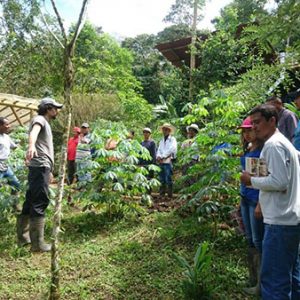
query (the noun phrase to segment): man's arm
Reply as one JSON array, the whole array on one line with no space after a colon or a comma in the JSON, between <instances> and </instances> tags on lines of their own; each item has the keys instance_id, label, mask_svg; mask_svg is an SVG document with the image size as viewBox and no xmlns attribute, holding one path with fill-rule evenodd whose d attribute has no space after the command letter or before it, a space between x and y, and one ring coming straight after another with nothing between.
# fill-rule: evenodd
<instances>
[{"instance_id":1,"label":"man's arm","mask_svg":"<svg viewBox=\"0 0 300 300\"><path fill-rule=\"evenodd\" d=\"M42 128L40 124L37 123L33 125L32 129L29 134L29 145L28 150L26 154L26 161L30 161L32 158L37 156L37 151L35 145L35 144L37 140L38 134L40 133L41 129Z\"/></svg>"},{"instance_id":2,"label":"man's arm","mask_svg":"<svg viewBox=\"0 0 300 300\"><path fill-rule=\"evenodd\" d=\"M266 155L266 161L269 175L265 177L251 177L251 184L254 188L266 191L280 191L282 192L286 190L289 183L291 177L289 163L290 165L289 159L286 154L283 148L277 147L270 147L265 151Z\"/></svg>"}]
</instances>

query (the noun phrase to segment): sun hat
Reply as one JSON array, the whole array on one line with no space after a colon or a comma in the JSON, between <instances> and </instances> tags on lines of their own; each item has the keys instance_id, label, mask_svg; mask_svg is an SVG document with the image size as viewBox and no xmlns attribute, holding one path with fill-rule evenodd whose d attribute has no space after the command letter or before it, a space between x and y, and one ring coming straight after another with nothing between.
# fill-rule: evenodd
<instances>
[{"instance_id":1,"label":"sun hat","mask_svg":"<svg viewBox=\"0 0 300 300\"><path fill-rule=\"evenodd\" d=\"M244 128L252 128L253 126L251 122L251 121L250 117L247 117L247 118L243 120L242 124L238 127L239 129Z\"/></svg>"},{"instance_id":2,"label":"sun hat","mask_svg":"<svg viewBox=\"0 0 300 300\"><path fill-rule=\"evenodd\" d=\"M152 132L150 128L146 127L144 129L143 127L143 132L147 132L151 134Z\"/></svg>"},{"instance_id":3,"label":"sun hat","mask_svg":"<svg viewBox=\"0 0 300 300\"><path fill-rule=\"evenodd\" d=\"M170 130L172 134L175 130L175 127L168 123L165 123L159 128L162 132L163 128L166 128Z\"/></svg>"},{"instance_id":4,"label":"sun hat","mask_svg":"<svg viewBox=\"0 0 300 300\"><path fill-rule=\"evenodd\" d=\"M187 125L186 130L189 131L190 129L194 129L196 132L200 132L198 131L200 130L197 124L192 124L188 126Z\"/></svg>"},{"instance_id":5,"label":"sun hat","mask_svg":"<svg viewBox=\"0 0 300 300\"><path fill-rule=\"evenodd\" d=\"M40 106L51 105L55 107L56 108L62 108L63 106L64 105L57 102L53 99L49 97L45 97L47 98L43 98L40 103L39 106L40 108Z\"/></svg>"}]
</instances>

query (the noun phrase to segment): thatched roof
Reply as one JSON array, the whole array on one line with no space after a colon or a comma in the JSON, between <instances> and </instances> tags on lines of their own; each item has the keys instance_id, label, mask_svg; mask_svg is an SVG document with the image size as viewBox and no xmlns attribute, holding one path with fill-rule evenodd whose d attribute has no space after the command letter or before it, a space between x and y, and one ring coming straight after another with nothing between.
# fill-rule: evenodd
<instances>
[{"instance_id":1,"label":"thatched roof","mask_svg":"<svg viewBox=\"0 0 300 300\"><path fill-rule=\"evenodd\" d=\"M32 118L36 111L39 103L39 100L8 94L4 94L0 93L0 117L4 117L9 120L11 125L15 126L19 125L23 126L29 123L30 119Z\"/></svg>"}]
</instances>

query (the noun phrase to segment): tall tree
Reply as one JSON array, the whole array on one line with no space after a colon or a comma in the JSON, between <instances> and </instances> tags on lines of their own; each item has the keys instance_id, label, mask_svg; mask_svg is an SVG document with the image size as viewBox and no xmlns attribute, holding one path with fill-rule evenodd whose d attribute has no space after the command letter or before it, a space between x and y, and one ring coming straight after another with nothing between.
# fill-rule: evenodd
<instances>
[{"instance_id":1,"label":"tall tree","mask_svg":"<svg viewBox=\"0 0 300 300\"><path fill-rule=\"evenodd\" d=\"M204 17L199 12L205 5L206 0L176 0L175 4L172 5L169 13L164 19L164 21L173 23L178 24L182 23L186 24L190 26L191 34L190 57L190 70L189 91L189 100L191 101L194 94L194 90L193 73L195 69L196 65L196 52L197 30L197 23Z\"/></svg>"},{"instance_id":2,"label":"tall tree","mask_svg":"<svg viewBox=\"0 0 300 300\"><path fill-rule=\"evenodd\" d=\"M61 206L63 194L67 156L67 146L72 116L72 90L74 79L74 74L73 61L75 46L76 42L84 23L86 9L89 0L83 0L78 20L74 28L74 32L68 36L64 27L62 19L58 11L55 1L51 0L51 3L59 25L63 39L61 44L64 49L64 97L66 110L68 115L64 135L64 143L62 144L60 165L59 174L58 195L55 202L54 224L53 231L53 238L51 256L51 270L52 274L49 300L55 300L60 299L60 293L59 286L60 282L59 269L59 254L58 241L61 223Z\"/></svg>"}]
</instances>

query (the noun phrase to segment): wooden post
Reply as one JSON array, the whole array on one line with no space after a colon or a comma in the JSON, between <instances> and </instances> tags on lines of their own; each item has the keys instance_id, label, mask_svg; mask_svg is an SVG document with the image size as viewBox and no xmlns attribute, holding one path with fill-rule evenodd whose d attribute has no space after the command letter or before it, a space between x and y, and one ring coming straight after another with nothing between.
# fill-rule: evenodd
<instances>
[{"instance_id":1,"label":"wooden post","mask_svg":"<svg viewBox=\"0 0 300 300\"><path fill-rule=\"evenodd\" d=\"M10 106L11 109L16 119L19 123L20 126L23 126L22 122L18 115L13 106Z\"/></svg>"},{"instance_id":2,"label":"wooden post","mask_svg":"<svg viewBox=\"0 0 300 300\"><path fill-rule=\"evenodd\" d=\"M198 7L198 0L194 0L194 10L193 17L192 32L190 50L190 71L189 90L189 101L191 102L193 99L193 92L194 87L193 82L193 70L195 69L196 65L196 47L197 31L197 27Z\"/></svg>"}]
</instances>

